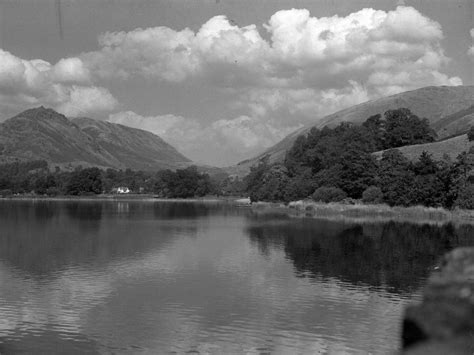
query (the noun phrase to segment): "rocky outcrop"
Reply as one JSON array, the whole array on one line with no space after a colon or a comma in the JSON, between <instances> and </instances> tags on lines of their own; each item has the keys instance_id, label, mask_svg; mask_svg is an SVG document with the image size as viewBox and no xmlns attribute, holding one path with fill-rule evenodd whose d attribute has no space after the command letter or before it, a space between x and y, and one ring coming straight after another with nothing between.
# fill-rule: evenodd
<instances>
[{"instance_id":1,"label":"rocky outcrop","mask_svg":"<svg viewBox=\"0 0 474 355\"><path fill-rule=\"evenodd\" d=\"M424 290L422 303L410 306L406 309L403 322L402 336L403 354L411 355L418 354L474 354L474 248L458 248L446 255L435 273L430 277Z\"/></svg>"}]
</instances>

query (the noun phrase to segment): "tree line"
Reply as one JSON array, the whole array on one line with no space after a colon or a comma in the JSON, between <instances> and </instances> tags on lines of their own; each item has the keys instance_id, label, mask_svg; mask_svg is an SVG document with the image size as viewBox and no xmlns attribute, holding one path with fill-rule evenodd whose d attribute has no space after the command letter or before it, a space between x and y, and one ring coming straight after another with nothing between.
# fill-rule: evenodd
<instances>
[{"instance_id":1,"label":"tree line","mask_svg":"<svg viewBox=\"0 0 474 355\"><path fill-rule=\"evenodd\" d=\"M406 108L402 108L369 117L361 126L345 122L334 128L327 127L320 129L312 128L308 134L299 136L287 154L283 163L271 164L264 158L258 166L253 167L245 179L245 188L252 201L293 201L310 197L314 200L324 202L361 200L367 203L384 203L403 206L418 205L451 208L456 207L474 209L474 182L471 173L474 167L474 150L460 154L454 162L447 157L441 160L435 160L424 151L416 162L411 162L396 148L407 145L433 142L437 137L426 119L420 119ZM384 150L380 160L372 153ZM474 139L471 128L468 134L470 140Z\"/></svg>"},{"instance_id":2,"label":"tree line","mask_svg":"<svg viewBox=\"0 0 474 355\"><path fill-rule=\"evenodd\" d=\"M51 172L46 161L40 161L17 162L0 165L0 196L8 196L18 194L31 194L52 196L63 195L70 195L74 196L110 193L120 187L126 187L133 193L142 193L155 194L160 197L171 198L184 198L197 197L215 193L215 184L207 174L199 172L195 166L174 171L166 170L155 172L134 171L130 169L123 170L109 169L102 170L96 167L84 168L78 167L73 171L62 171L58 168Z\"/></svg>"}]
</instances>

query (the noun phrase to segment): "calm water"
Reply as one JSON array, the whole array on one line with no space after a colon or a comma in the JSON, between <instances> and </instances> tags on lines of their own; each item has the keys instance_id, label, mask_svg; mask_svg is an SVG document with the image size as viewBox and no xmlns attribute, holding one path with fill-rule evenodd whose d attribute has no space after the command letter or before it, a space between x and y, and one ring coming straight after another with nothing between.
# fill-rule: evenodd
<instances>
[{"instance_id":1,"label":"calm water","mask_svg":"<svg viewBox=\"0 0 474 355\"><path fill-rule=\"evenodd\" d=\"M474 244L474 227L446 225L442 227L396 223L376 224L359 224L310 219L290 219L280 215L258 215L247 209L218 204L134 202L56 202L0 201L0 352L123 353L216 353L276 354L319 353L386 353L398 348L399 323L403 306L418 298L419 289L440 255L456 246Z\"/></svg>"}]
</instances>

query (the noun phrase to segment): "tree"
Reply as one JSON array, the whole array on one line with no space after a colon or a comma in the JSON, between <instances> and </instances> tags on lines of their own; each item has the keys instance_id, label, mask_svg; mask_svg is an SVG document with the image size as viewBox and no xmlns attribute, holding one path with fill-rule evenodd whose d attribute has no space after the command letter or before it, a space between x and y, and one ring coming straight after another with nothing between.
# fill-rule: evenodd
<instances>
[{"instance_id":1,"label":"tree","mask_svg":"<svg viewBox=\"0 0 474 355\"><path fill-rule=\"evenodd\" d=\"M423 175L434 174L438 171L438 167L437 162L434 161L431 154L430 154L425 151L423 151L418 159L418 160L413 166L414 172L418 175Z\"/></svg>"},{"instance_id":2,"label":"tree","mask_svg":"<svg viewBox=\"0 0 474 355\"><path fill-rule=\"evenodd\" d=\"M474 184L469 183L469 184L464 187L459 191L456 199L454 203L454 206L462 209L470 209L470 210L474 209Z\"/></svg>"},{"instance_id":3,"label":"tree","mask_svg":"<svg viewBox=\"0 0 474 355\"><path fill-rule=\"evenodd\" d=\"M369 186L362 194L362 200L364 203L373 204L378 204L383 202L383 195L382 191L379 187L375 186Z\"/></svg>"},{"instance_id":4,"label":"tree","mask_svg":"<svg viewBox=\"0 0 474 355\"><path fill-rule=\"evenodd\" d=\"M341 189L336 187L324 186L317 189L316 189L312 196L313 201L329 203L330 202L338 202L344 200L347 196L347 194Z\"/></svg>"},{"instance_id":5,"label":"tree","mask_svg":"<svg viewBox=\"0 0 474 355\"><path fill-rule=\"evenodd\" d=\"M396 149L391 149L384 152L380 161L377 180L377 184L382 190L385 202L392 206L395 205L409 206L412 202L411 193L412 182L414 178L414 174L411 170L410 163L406 157Z\"/></svg>"},{"instance_id":6,"label":"tree","mask_svg":"<svg viewBox=\"0 0 474 355\"><path fill-rule=\"evenodd\" d=\"M215 190L208 174L202 174L198 172L196 166L192 166L184 169L179 169L174 172L169 170L158 172L155 178L154 188L154 192L162 197L175 198L179 198L200 197L209 194Z\"/></svg>"},{"instance_id":7,"label":"tree","mask_svg":"<svg viewBox=\"0 0 474 355\"><path fill-rule=\"evenodd\" d=\"M424 175L416 175L413 180L411 186L410 194L411 204L428 206L429 207L440 207L444 205L446 197L443 190L443 183L438 178L436 174L426 174Z\"/></svg>"},{"instance_id":8,"label":"tree","mask_svg":"<svg viewBox=\"0 0 474 355\"><path fill-rule=\"evenodd\" d=\"M375 159L372 155L354 147L349 147L347 151L341 155L340 174L335 184L346 192L349 197L354 198L360 198L364 190L375 183L375 178L377 171L377 165Z\"/></svg>"},{"instance_id":9,"label":"tree","mask_svg":"<svg viewBox=\"0 0 474 355\"><path fill-rule=\"evenodd\" d=\"M66 194L73 195L96 194L100 194L102 190L101 172L98 168L94 167L95 168L88 168L74 171L71 175L66 187Z\"/></svg>"},{"instance_id":10,"label":"tree","mask_svg":"<svg viewBox=\"0 0 474 355\"><path fill-rule=\"evenodd\" d=\"M285 193L289 178L288 177L287 169L282 165L273 165L265 170L261 176L261 183L259 184L251 190L250 197L251 201L272 201L270 202L283 201L285 198Z\"/></svg>"},{"instance_id":11,"label":"tree","mask_svg":"<svg viewBox=\"0 0 474 355\"><path fill-rule=\"evenodd\" d=\"M394 110L389 110L385 112L385 127L384 140L386 145L385 149L399 147L407 145L431 142L435 140L436 134L430 127L427 119L420 119L407 108L402 108Z\"/></svg>"},{"instance_id":12,"label":"tree","mask_svg":"<svg viewBox=\"0 0 474 355\"><path fill-rule=\"evenodd\" d=\"M251 167L250 172L244 179L244 182L246 186L246 191L249 195L251 201L258 201L259 194L258 191L264 183L263 177L270 168L268 164L268 158L263 158L259 163L259 164Z\"/></svg>"},{"instance_id":13,"label":"tree","mask_svg":"<svg viewBox=\"0 0 474 355\"><path fill-rule=\"evenodd\" d=\"M473 141L474 139L474 126L471 126L469 130L467 136L468 134L468 137L469 141Z\"/></svg>"},{"instance_id":14,"label":"tree","mask_svg":"<svg viewBox=\"0 0 474 355\"><path fill-rule=\"evenodd\" d=\"M418 160L412 165L412 169L416 175L413 180L411 194L412 203L433 207L438 207L446 205L447 194L446 194L444 181L439 173L441 164L433 160L431 155L424 151L423 151Z\"/></svg>"},{"instance_id":15,"label":"tree","mask_svg":"<svg viewBox=\"0 0 474 355\"><path fill-rule=\"evenodd\" d=\"M377 114L368 118L362 125L367 131L368 136L373 141L374 150L380 150L384 149L385 145L384 139L385 127L385 121L382 120L381 114Z\"/></svg>"},{"instance_id":16,"label":"tree","mask_svg":"<svg viewBox=\"0 0 474 355\"><path fill-rule=\"evenodd\" d=\"M297 176L290 177L285 189L284 194L284 201L287 202L294 201L305 198L309 197L316 188L316 181L314 178L310 168L305 168L307 169L301 171Z\"/></svg>"}]
</instances>

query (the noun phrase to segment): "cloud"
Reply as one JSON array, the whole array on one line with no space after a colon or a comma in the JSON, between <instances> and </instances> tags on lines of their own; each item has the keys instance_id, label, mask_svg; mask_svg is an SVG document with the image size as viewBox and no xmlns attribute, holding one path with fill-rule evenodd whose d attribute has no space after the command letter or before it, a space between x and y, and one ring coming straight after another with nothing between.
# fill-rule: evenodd
<instances>
[{"instance_id":1,"label":"cloud","mask_svg":"<svg viewBox=\"0 0 474 355\"><path fill-rule=\"evenodd\" d=\"M178 32L166 27L156 27L144 29L138 29L128 32L108 32L98 37L101 50L84 54L83 58L91 69L102 77L113 77L128 78L134 75L141 75L166 80L172 82L180 82L191 76L195 76L209 70L212 65L247 66L259 66L261 62L261 57L268 49L268 45L262 38L254 25L240 28L231 24L225 16L215 16L202 25L201 29L196 33L187 28Z\"/></svg>"},{"instance_id":2,"label":"cloud","mask_svg":"<svg viewBox=\"0 0 474 355\"><path fill-rule=\"evenodd\" d=\"M50 106L67 115L84 115L113 110L117 107L118 102L106 88L91 85L90 73L80 58L70 58L62 59L54 65L40 59L26 60L0 49L0 112L7 114L16 113L30 107L41 105Z\"/></svg>"},{"instance_id":3,"label":"cloud","mask_svg":"<svg viewBox=\"0 0 474 355\"><path fill-rule=\"evenodd\" d=\"M372 74L390 74L408 78L399 87L410 89L414 86L447 84L451 85L460 83L460 79L441 74L440 70L449 62L440 45L443 35L440 24L423 15L412 7L398 6L395 10L386 12L367 8L343 17L312 17L307 9L296 9L277 11L264 26L270 36L270 40L263 39L255 25L240 27L224 16L215 16L205 23L195 32L187 28L179 31L164 27L155 27L124 32L107 32L99 37L100 50L84 54L82 58L89 68L100 76L126 78L136 75L174 82L179 82L192 78L204 78L217 85L233 87L239 86L288 87L315 87L323 89L350 85L351 80L368 86L368 90L379 95L393 90L393 86L368 80ZM416 70L416 76L407 75Z\"/></svg>"},{"instance_id":4,"label":"cloud","mask_svg":"<svg viewBox=\"0 0 474 355\"><path fill-rule=\"evenodd\" d=\"M338 89L330 89L322 90L310 88L295 89L289 88L258 88L250 90L242 96L240 101L236 103L237 107L242 107L249 106L252 117L266 117L271 116L273 121L275 121L282 125L294 125L304 121L313 122L317 119L343 108L355 105L366 101L370 98L366 88L354 81L350 81L348 86Z\"/></svg>"},{"instance_id":5,"label":"cloud","mask_svg":"<svg viewBox=\"0 0 474 355\"><path fill-rule=\"evenodd\" d=\"M272 122L264 121L246 116L241 116L231 119L221 119L207 125L195 120L173 115L151 116L142 116L130 111L122 111L109 116L108 121L136 128L147 130L156 134L174 146L186 156L197 162L211 164L219 166L226 166L258 153L274 144L300 126L297 125L284 127L272 124Z\"/></svg>"},{"instance_id":6,"label":"cloud","mask_svg":"<svg viewBox=\"0 0 474 355\"><path fill-rule=\"evenodd\" d=\"M269 124L284 129L312 121L327 114L370 99L431 85L462 85L460 77L451 77L442 72L449 62L441 46L443 35L440 24L428 18L412 7L398 6L394 11L383 11L366 8L346 16L314 17L305 8L277 11L263 27L269 36L263 38L256 25L239 26L223 15L211 18L196 31L188 29L176 30L166 27L154 27L126 32L107 32L99 37L100 50L83 54L81 58L90 72L101 78L118 78L143 77L148 80L167 81L177 83L196 79L211 87L230 89L234 97L228 106L240 109L242 114L253 118L255 124ZM225 129L216 123L215 129ZM244 121L239 122L244 128Z\"/></svg>"},{"instance_id":7,"label":"cloud","mask_svg":"<svg viewBox=\"0 0 474 355\"><path fill-rule=\"evenodd\" d=\"M468 51L468 55L473 59L474 59L474 44L472 44L469 49ZM473 27L470 31L470 36L471 34L472 41L474 41L474 29Z\"/></svg>"},{"instance_id":8,"label":"cloud","mask_svg":"<svg viewBox=\"0 0 474 355\"><path fill-rule=\"evenodd\" d=\"M54 66L52 76L53 74L54 81L58 82L73 83L90 83L91 79L89 70L85 66L81 59L73 57L75 58L68 58L59 60Z\"/></svg>"},{"instance_id":9,"label":"cloud","mask_svg":"<svg viewBox=\"0 0 474 355\"><path fill-rule=\"evenodd\" d=\"M71 87L64 88L66 98L63 103L57 106L57 110L63 113L67 116L75 116L82 115L93 112L94 113L112 111L118 104L117 100L113 97L107 89L100 87L83 87L74 85Z\"/></svg>"}]
</instances>

